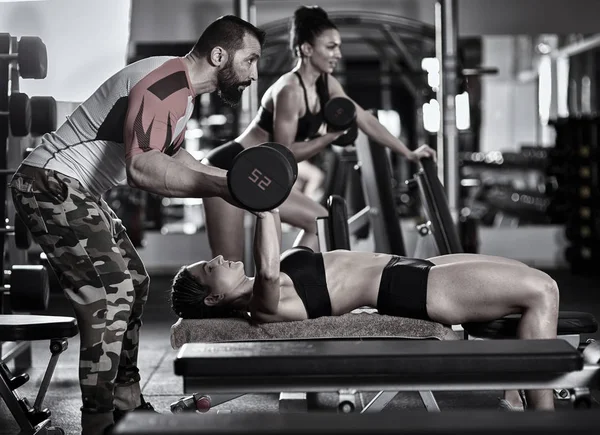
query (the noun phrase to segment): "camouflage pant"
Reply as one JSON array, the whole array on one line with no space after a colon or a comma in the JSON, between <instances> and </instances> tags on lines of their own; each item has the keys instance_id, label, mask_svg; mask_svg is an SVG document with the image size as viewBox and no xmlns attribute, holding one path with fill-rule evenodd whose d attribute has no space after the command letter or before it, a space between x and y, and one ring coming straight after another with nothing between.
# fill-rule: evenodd
<instances>
[{"instance_id":1,"label":"camouflage pant","mask_svg":"<svg viewBox=\"0 0 600 435\"><path fill-rule=\"evenodd\" d=\"M10 185L16 210L31 231L33 238L47 255L49 262L56 274L66 296L72 304L80 331L80 350L79 377L84 409L97 412L105 412L113 409L114 387L139 383L140 378L137 363L139 336L143 308L148 296L149 277L120 220L102 198L93 196L76 180L55 171L22 166L12 179Z\"/></svg>"}]
</instances>

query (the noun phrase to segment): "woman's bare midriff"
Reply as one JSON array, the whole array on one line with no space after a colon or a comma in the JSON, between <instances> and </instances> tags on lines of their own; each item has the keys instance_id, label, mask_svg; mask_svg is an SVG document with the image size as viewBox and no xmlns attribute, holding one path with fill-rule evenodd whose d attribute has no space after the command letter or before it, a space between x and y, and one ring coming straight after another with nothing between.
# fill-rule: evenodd
<instances>
[{"instance_id":1,"label":"woman's bare midriff","mask_svg":"<svg viewBox=\"0 0 600 435\"><path fill-rule=\"evenodd\" d=\"M392 257L388 254L378 254L374 253L340 250L322 253L327 283L332 309L332 315L340 315L364 306L376 307L377 299L382 271ZM280 309L288 313L305 312L303 304L294 287L291 279L286 275L282 273L281 280L281 288Z\"/></svg>"}]
</instances>

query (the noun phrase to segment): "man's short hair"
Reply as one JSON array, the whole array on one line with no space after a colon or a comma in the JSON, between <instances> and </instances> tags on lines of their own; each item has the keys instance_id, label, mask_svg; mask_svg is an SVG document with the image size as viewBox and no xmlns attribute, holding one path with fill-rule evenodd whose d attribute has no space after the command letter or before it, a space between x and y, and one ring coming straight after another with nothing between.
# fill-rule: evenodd
<instances>
[{"instance_id":1,"label":"man's short hair","mask_svg":"<svg viewBox=\"0 0 600 435\"><path fill-rule=\"evenodd\" d=\"M265 40L265 32L246 21L234 15L226 15L217 19L206 28L194 46L191 52L202 58L208 55L214 47L219 46L229 52L234 52L242 48L244 43L243 41L246 34L254 36L259 42L262 48Z\"/></svg>"}]
</instances>

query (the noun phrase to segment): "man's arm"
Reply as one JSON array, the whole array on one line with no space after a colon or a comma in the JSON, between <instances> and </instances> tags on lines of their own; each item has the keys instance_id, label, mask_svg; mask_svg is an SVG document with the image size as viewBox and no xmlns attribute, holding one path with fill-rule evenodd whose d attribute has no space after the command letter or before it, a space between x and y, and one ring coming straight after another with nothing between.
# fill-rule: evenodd
<instances>
[{"instance_id":1,"label":"man's arm","mask_svg":"<svg viewBox=\"0 0 600 435\"><path fill-rule=\"evenodd\" d=\"M227 177L227 171L223 169L207 165L201 162L194 157L184 148L180 148L173 158L193 170L217 177ZM233 198L227 184L224 190L219 196L226 201L235 206L241 208L245 208L234 199Z\"/></svg>"},{"instance_id":2,"label":"man's arm","mask_svg":"<svg viewBox=\"0 0 600 435\"><path fill-rule=\"evenodd\" d=\"M164 101L147 87L145 83L139 83L130 91L124 130L127 177L128 184L134 187L164 196L173 197L209 197L226 195L228 191L225 172L208 171L204 168L192 169L164 153L172 147L180 104L186 104L187 100L172 97Z\"/></svg>"},{"instance_id":3,"label":"man's arm","mask_svg":"<svg viewBox=\"0 0 600 435\"><path fill-rule=\"evenodd\" d=\"M407 159L415 161L422 157L435 157L435 151L428 147L421 147L415 151L411 151L401 140L390 133L388 129L381 124L378 119L369 112L364 109L347 95L338 80L334 77L330 75L328 81L331 98L338 97L343 97L348 99L353 102L356 108L358 127L368 136L376 142L406 157Z\"/></svg>"},{"instance_id":4,"label":"man's arm","mask_svg":"<svg viewBox=\"0 0 600 435\"><path fill-rule=\"evenodd\" d=\"M192 154L182 147L177 152L173 157L174 159L192 169L201 172L203 172L209 175L222 176L226 176L227 171L223 169L207 165L196 159Z\"/></svg>"},{"instance_id":5,"label":"man's arm","mask_svg":"<svg viewBox=\"0 0 600 435\"><path fill-rule=\"evenodd\" d=\"M289 147L294 154L298 162L305 160L315 155L325 148L333 141L345 132L330 132L309 141L295 142L295 137L297 132L298 114L298 109L302 103L302 96L290 86L286 86L278 92L274 101L273 118L274 140L279 143Z\"/></svg>"},{"instance_id":6,"label":"man's arm","mask_svg":"<svg viewBox=\"0 0 600 435\"><path fill-rule=\"evenodd\" d=\"M157 150L152 150L132 157L127 163L128 185L166 197L191 197L200 198L220 196L219 197L229 198L229 194L225 170L220 170L221 174L213 170L208 171L194 170L172 157L168 156Z\"/></svg>"},{"instance_id":7,"label":"man's arm","mask_svg":"<svg viewBox=\"0 0 600 435\"><path fill-rule=\"evenodd\" d=\"M254 259L256 267L255 279L253 289L253 308L260 313L268 315L276 314L280 298L280 219L278 210L272 210L274 211L257 213L256 225L254 243Z\"/></svg>"}]
</instances>

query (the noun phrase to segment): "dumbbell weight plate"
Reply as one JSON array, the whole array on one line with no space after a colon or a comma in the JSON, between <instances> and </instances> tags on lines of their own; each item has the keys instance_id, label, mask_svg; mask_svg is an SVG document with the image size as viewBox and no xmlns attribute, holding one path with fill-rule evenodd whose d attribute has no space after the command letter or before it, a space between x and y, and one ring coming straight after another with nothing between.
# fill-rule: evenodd
<instances>
[{"instance_id":1,"label":"dumbbell weight plate","mask_svg":"<svg viewBox=\"0 0 600 435\"><path fill-rule=\"evenodd\" d=\"M30 248L32 241L31 233L19 215L15 213L14 222L14 232L15 244L18 249L26 250Z\"/></svg>"},{"instance_id":2,"label":"dumbbell weight plate","mask_svg":"<svg viewBox=\"0 0 600 435\"><path fill-rule=\"evenodd\" d=\"M49 295L49 287L48 274L46 268L41 265L13 265L11 269L10 282L10 304L12 312L25 312L44 311L48 309Z\"/></svg>"},{"instance_id":3,"label":"dumbbell weight plate","mask_svg":"<svg viewBox=\"0 0 600 435\"><path fill-rule=\"evenodd\" d=\"M352 101L343 97L334 97L327 102L324 109L324 116L329 128L333 131L337 131L344 130L352 126L356 119L356 107Z\"/></svg>"},{"instance_id":4,"label":"dumbbell weight plate","mask_svg":"<svg viewBox=\"0 0 600 435\"><path fill-rule=\"evenodd\" d=\"M56 102L54 98L50 96L35 96L30 98L31 114L31 134L39 136L56 130L57 126L57 115Z\"/></svg>"},{"instance_id":5,"label":"dumbbell weight plate","mask_svg":"<svg viewBox=\"0 0 600 435\"><path fill-rule=\"evenodd\" d=\"M294 178L294 182L297 178L298 174L298 167L297 162L293 153L289 148L283 145L276 142L267 142L260 145L261 146L269 147L274 149L278 151L284 155L290 164L293 172Z\"/></svg>"},{"instance_id":6,"label":"dumbbell weight plate","mask_svg":"<svg viewBox=\"0 0 600 435\"><path fill-rule=\"evenodd\" d=\"M358 127L356 122L352 124L352 125L347 132L336 139L331 143L333 144L341 146L346 146L354 144L357 138L358 134Z\"/></svg>"},{"instance_id":7,"label":"dumbbell weight plate","mask_svg":"<svg viewBox=\"0 0 600 435\"><path fill-rule=\"evenodd\" d=\"M26 136L30 133L31 125L31 109L30 100L27 94L18 92L15 92L10 94L9 105L9 118L11 134L15 137L22 137Z\"/></svg>"},{"instance_id":8,"label":"dumbbell weight plate","mask_svg":"<svg viewBox=\"0 0 600 435\"><path fill-rule=\"evenodd\" d=\"M294 184L293 170L285 156L280 152L271 147L257 146L245 150L237 155L227 175L228 186L232 196L236 200L245 208L251 211L266 211L277 207L287 198Z\"/></svg>"},{"instance_id":9,"label":"dumbbell weight plate","mask_svg":"<svg viewBox=\"0 0 600 435\"><path fill-rule=\"evenodd\" d=\"M24 36L19 39L18 46L18 56L19 74L22 78L29 79L44 79L47 75L47 53L46 46L40 38L36 36Z\"/></svg>"}]
</instances>

